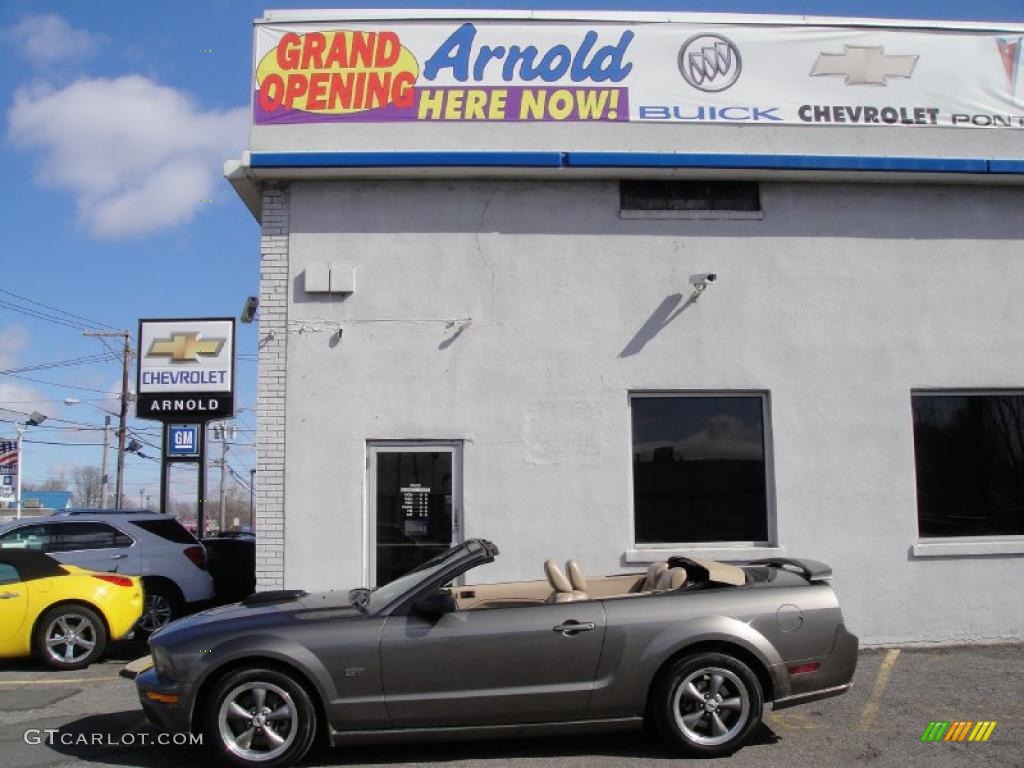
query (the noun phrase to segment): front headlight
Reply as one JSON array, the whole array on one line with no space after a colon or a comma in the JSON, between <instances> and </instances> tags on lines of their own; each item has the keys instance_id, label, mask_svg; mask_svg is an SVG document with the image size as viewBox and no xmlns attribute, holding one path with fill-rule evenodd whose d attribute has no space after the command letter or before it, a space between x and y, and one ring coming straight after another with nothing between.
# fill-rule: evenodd
<instances>
[{"instance_id":1,"label":"front headlight","mask_svg":"<svg viewBox=\"0 0 1024 768\"><path fill-rule=\"evenodd\" d=\"M175 680L174 669L170 654L165 647L151 645L151 654L153 659L154 667L160 677L170 680Z\"/></svg>"}]
</instances>

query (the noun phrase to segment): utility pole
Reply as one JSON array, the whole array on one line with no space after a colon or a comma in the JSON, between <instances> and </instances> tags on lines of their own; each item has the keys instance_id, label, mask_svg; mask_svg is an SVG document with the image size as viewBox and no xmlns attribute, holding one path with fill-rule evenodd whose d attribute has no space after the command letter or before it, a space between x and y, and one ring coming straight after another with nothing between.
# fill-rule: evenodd
<instances>
[{"instance_id":1,"label":"utility pole","mask_svg":"<svg viewBox=\"0 0 1024 768\"><path fill-rule=\"evenodd\" d=\"M123 505L123 493L126 429L130 364L131 351L130 346L130 331L126 330L119 331L82 331L83 335L97 337L108 337L121 336L123 340L123 362L121 396L118 435L118 449L115 500L115 509L121 509Z\"/></svg>"},{"instance_id":2,"label":"utility pole","mask_svg":"<svg viewBox=\"0 0 1024 768\"><path fill-rule=\"evenodd\" d=\"M104 430L102 462L100 501L99 507L106 510L108 501L108 486L109 482L108 471L108 453L109 435L111 420L108 414L104 421Z\"/></svg>"},{"instance_id":3,"label":"utility pole","mask_svg":"<svg viewBox=\"0 0 1024 768\"><path fill-rule=\"evenodd\" d=\"M255 530L254 511L254 494L256 470L255 468L250 468L250 510L249 524L252 529Z\"/></svg>"},{"instance_id":4,"label":"utility pole","mask_svg":"<svg viewBox=\"0 0 1024 768\"><path fill-rule=\"evenodd\" d=\"M225 529L225 507L226 487L227 465L226 458L229 448L227 441L229 438L234 439L236 435L236 431L234 427L228 427L222 423L214 427L214 435L215 439L219 438L221 442L220 475L219 492L219 533L223 533Z\"/></svg>"}]
</instances>

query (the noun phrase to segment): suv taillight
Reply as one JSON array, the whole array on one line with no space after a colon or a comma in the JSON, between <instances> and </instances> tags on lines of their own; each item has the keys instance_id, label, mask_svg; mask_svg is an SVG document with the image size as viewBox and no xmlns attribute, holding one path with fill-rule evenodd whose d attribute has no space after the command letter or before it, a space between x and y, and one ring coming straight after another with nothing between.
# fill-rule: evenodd
<instances>
[{"instance_id":1,"label":"suv taillight","mask_svg":"<svg viewBox=\"0 0 1024 768\"><path fill-rule=\"evenodd\" d=\"M123 576L107 574L93 574L94 578L122 587L128 587L132 586L132 580Z\"/></svg>"},{"instance_id":2,"label":"suv taillight","mask_svg":"<svg viewBox=\"0 0 1024 768\"><path fill-rule=\"evenodd\" d=\"M204 548L201 546L192 546L186 548L183 552L188 559L195 565L202 570L207 570L206 555Z\"/></svg>"}]
</instances>

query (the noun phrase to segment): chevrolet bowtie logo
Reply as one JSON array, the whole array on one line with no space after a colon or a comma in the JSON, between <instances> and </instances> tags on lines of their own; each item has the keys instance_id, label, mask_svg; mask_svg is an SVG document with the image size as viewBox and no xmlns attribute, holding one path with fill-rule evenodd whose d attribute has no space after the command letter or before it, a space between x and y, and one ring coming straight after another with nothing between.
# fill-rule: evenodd
<instances>
[{"instance_id":1,"label":"chevrolet bowtie logo","mask_svg":"<svg viewBox=\"0 0 1024 768\"><path fill-rule=\"evenodd\" d=\"M225 338L201 339L199 333L172 333L170 339L156 339L152 342L146 357L170 357L172 362L194 362L199 360L199 356L213 356L218 355L226 340Z\"/></svg>"},{"instance_id":2,"label":"chevrolet bowtie logo","mask_svg":"<svg viewBox=\"0 0 1024 768\"><path fill-rule=\"evenodd\" d=\"M865 85L886 86L888 77L910 78L917 62L918 55L886 55L883 46L865 47L844 45L843 54L820 53L809 76L844 76L846 85Z\"/></svg>"}]
</instances>

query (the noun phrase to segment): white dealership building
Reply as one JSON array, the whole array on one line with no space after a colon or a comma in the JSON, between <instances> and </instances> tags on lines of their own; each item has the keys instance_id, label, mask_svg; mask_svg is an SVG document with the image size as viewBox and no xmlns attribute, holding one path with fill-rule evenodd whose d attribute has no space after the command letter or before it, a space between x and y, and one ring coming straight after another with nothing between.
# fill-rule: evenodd
<instances>
[{"instance_id":1,"label":"white dealership building","mask_svg":"<svg viewBox=\"0 0 1024 768\"><path fill-rule=\"evenodd\" d=\"M1024 28L999 25L642 13L351 11L269 11L256 25L250 148L225 174L261 225L258 506L258 574L261 587L339 588L380 584L455 541L474 536L494 540L503 554L480 575L487 580L543 578L543 560L576 558L589 574L638 571L676 551L727 560L800 555L830 563L849 626L865 643L1024 639L1024 267Z\"/></svg>"}]
</instances>

